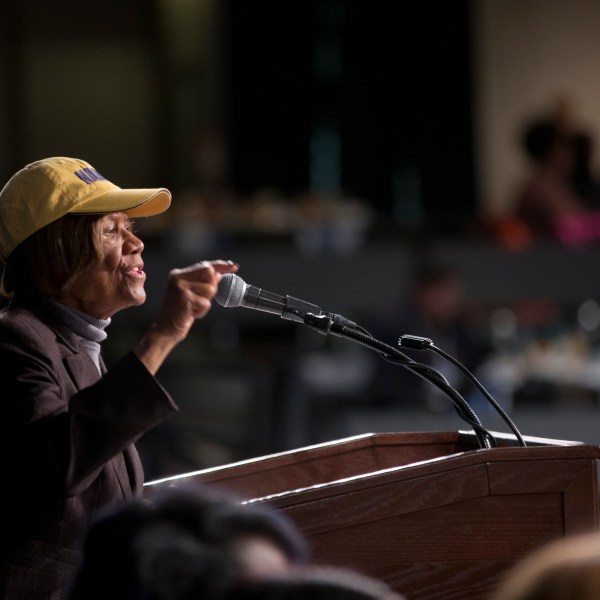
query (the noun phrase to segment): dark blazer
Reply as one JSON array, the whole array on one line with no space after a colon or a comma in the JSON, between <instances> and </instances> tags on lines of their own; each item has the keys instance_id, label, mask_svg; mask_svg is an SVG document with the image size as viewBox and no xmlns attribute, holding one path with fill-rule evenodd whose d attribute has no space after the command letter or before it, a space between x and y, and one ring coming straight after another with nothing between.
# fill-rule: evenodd
<instances>
[{"instance_id":1,"label":"dark blazer","mask_svg":"<svg viewBox=\"0 0 600 600\"><path fill-rule=\"evenodd\" d=\"M0 597L6 600L59 599L78 565L81 536L88 520L96 511L124 502L141 493L143 480L142 467L133 443L140 435L177 410L171 398L132 352L107 371L102 364L102 377L88 355L79 348L77 336L62 323L43 299L15 299L0 314L0 475L2 479L0 521Z\"/></svg>"}]
</instances>

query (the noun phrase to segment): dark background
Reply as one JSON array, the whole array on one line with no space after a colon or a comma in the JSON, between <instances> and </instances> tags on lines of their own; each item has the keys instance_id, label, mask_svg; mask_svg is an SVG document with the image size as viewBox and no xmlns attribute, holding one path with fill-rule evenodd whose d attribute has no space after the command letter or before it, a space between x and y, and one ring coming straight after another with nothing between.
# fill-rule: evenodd
<instances>
[{"instance_id":1,"label":"dark background","mask_svg":"<svg viewBox=\"0 0 600 600\"><path fill-rule=\"evenodd\" d=\"M471 129L470 5L469 1L373 2L322 0L279 2L275 0L230 0L220 5L217 51L219 64L221 122L216 124L228 141L230 162L229 183L242 195L267 186L291 195L320 187L311 178L311 137L322 127L334 132L339 143L338 170L334 191L363 199L383 216L402 227L437 232L464 232L476 214ZM39 138L45 134L30 119L31 81L39 67L31 60L30 47L45 43L70 49L76 57L78 43L130 43L142 49L147 61L148 88L153 93L146 99L155 144L143 169L148 173L148 186L159 182L176 190L194 183L191 142L195 128L215 127L210 117L203 117L202 82L209 67L200 61L179 65L169 59L169 40L162 31L158 3L138 0L84 2L58 0L51 2L4 3L0 9L0 73L4 138L0 173L4 179L21 166L60 145L58 138L44 145ZM79 100L66 88L64 104L48 105L42 123L64 122L64 128L77 127L78 120L93 121L118 137L118 114L113 120L88 102L79 102L74 111L87 114L69 118L69 106ZM96 142L81 129L82 136L65 151L102 156L102 170L126 174L126 168L113 168L113 163L137 160L122 146L96 151ZM105 94L118 94L128 103L128 89L100 88L103 72L82 70L74 90L96 84L101 90L95 98L101 108ZM190 101L183 109L179 98L186 88L199 95L195 111ZM56 70L57 87L69 65L56 61L49 67ZM414 191L408 206L402 206L398 196L408 187Z\"/></svg>"},{"instance_id":2,"label":"dark background","mask_svg":"<svg viewBox=\"0 0 600 600\"><path fill-rule=\"evenodd\" d=\"M234 184L244 190L274 184L289 193L308 188L309 136L316 127L325 123L338 131L341 142L342 187L348 194L363 198L387 216L394 214L394 173L402 165L412 167L422 183L421 199L427 227L439 231L462 229L475 215L471 129L470 23L469 2L372 2L366 7L364 2L323 2L280 3L278 2L229 2L230 20L231 107ZM328 68L327 49L339 52L339 65Z\"/></svg>"}]
</instances>

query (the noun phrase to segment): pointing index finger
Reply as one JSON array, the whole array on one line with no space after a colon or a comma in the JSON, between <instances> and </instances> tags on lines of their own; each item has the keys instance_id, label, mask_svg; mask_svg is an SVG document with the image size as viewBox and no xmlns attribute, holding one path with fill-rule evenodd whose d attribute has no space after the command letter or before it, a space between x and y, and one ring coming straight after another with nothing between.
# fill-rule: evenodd
<instances>
[{"instance_id":1,"label":"pointing index finger","mask_svg":"<svg viewBox=\"0 0 600 600\"><path fill-rule=\"evenodd\" d=\"M231 260L217 260L209 262L217 272L222 274L227 273L236 272L239 268L239 264Z\"/></svg>"}]
</instances>

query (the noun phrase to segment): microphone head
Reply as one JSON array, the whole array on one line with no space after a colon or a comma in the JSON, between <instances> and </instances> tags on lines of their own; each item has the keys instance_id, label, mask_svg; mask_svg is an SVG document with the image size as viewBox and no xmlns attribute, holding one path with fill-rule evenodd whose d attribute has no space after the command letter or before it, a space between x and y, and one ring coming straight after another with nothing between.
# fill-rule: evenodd
<instances>
[{"instance_id":1,"label":"microphone head","mask_svg":"<svg viewBox=\"0 0 600 600\"><path fill-rule=\"evenodd\" d=\"M236 275L231 273L227 273L223 275L218 287L218 291L215 297L216 302L224 307L237 307L242 306L243 300L246 292L247 286L243 279Z\"/></svg>"}]
</instances>

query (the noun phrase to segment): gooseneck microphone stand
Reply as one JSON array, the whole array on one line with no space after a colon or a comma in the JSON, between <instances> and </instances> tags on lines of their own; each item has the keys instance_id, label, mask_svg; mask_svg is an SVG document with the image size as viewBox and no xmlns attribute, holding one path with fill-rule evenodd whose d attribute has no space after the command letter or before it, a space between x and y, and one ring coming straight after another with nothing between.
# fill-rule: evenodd
<instances>
[{"instance_id":1,"label":"gooseneck microphone stand","mask_svg":"<svg viewBox=\"0 0 600 600\"><path fill-rule=\"evenodd\" d=\"M474 410L458 391L451 386L443 375L430 366L414 360L396 348L372 336L368 331L339 315L325 313L317 314L309 313L304 316L304 323L313 329L325 335L330 334L350 340L377 352L383 359L406 368L435 386L448 396L452 401L459 416L472 427L481 448L491 448L496 445L493 436L483 425ZM521 446L526 446L523 437L511 419L473 374L457 360L434 345L431 339L405 335L398 340L401 346L414 350L432 350L450 362L462 371L498 412L513 432Z\"/></svg>"},{"instance_id":2,"label":"gooseneck microphone stand","mask_svg":"<svg viewBox=\"0 0 600 600\"><path fill-rule=\"evenodd\" d=\"M275 294L247 284L237 274L223 274L215 300L226 308L244 307L278 315L282 318L305 324L324 335L330 334L350 340L375 351L385 360L404 367L435 386L451 399L460 417L472 427L481 448L490 448L495 446L495 440L489 431L485 428L472 408L457 390L452 387L443 375L430 366L416 361L395 348L375 338L362 327L340 315L324 312L318 306L292 297ZM399 346L414 350L431 350L448 360L467 375L470 380L499 413L512 430L521 445L526 446L523 438L512 421L476 378L459 362L435 346L431 339L408 335L404 335L399 340Z\"/></svg>"},{"instance_id":3,"label":"gooseneck microphone stand","mask_svg":"<svg viewBox=\"0 0 600 600\"><path fill-rule=\"evenodd\" d=\"M516 426L509 416L489 393L477 378L461 363L456 359L435 345L431 339L405 334L399 338L398 343L402 347L418 350L430 350L442 357L464 373L471 382L480 392L504 420L513 432L520 445L525 448L526 444L521 434Z\"/></svg>"},{"instance_id":4,"label":"gooseneck microphone stand","mask_svg":"<svg viewBox=\"0 0 600 600\"><path fill-rule=\"evenodd\" d=\"M481 448L491 448L495 446L494 438L482 424L475 412L459 392L450 385L443 375L428 365L417 362L397 349L375 338L364 329L338 315L309 313L303 316L305 324L324 335L330 334L350 340L375 351L387 361L403 366L440 389L452 400L459 416L473 428L476 437Z\"/></svg>"}]
</instances>

